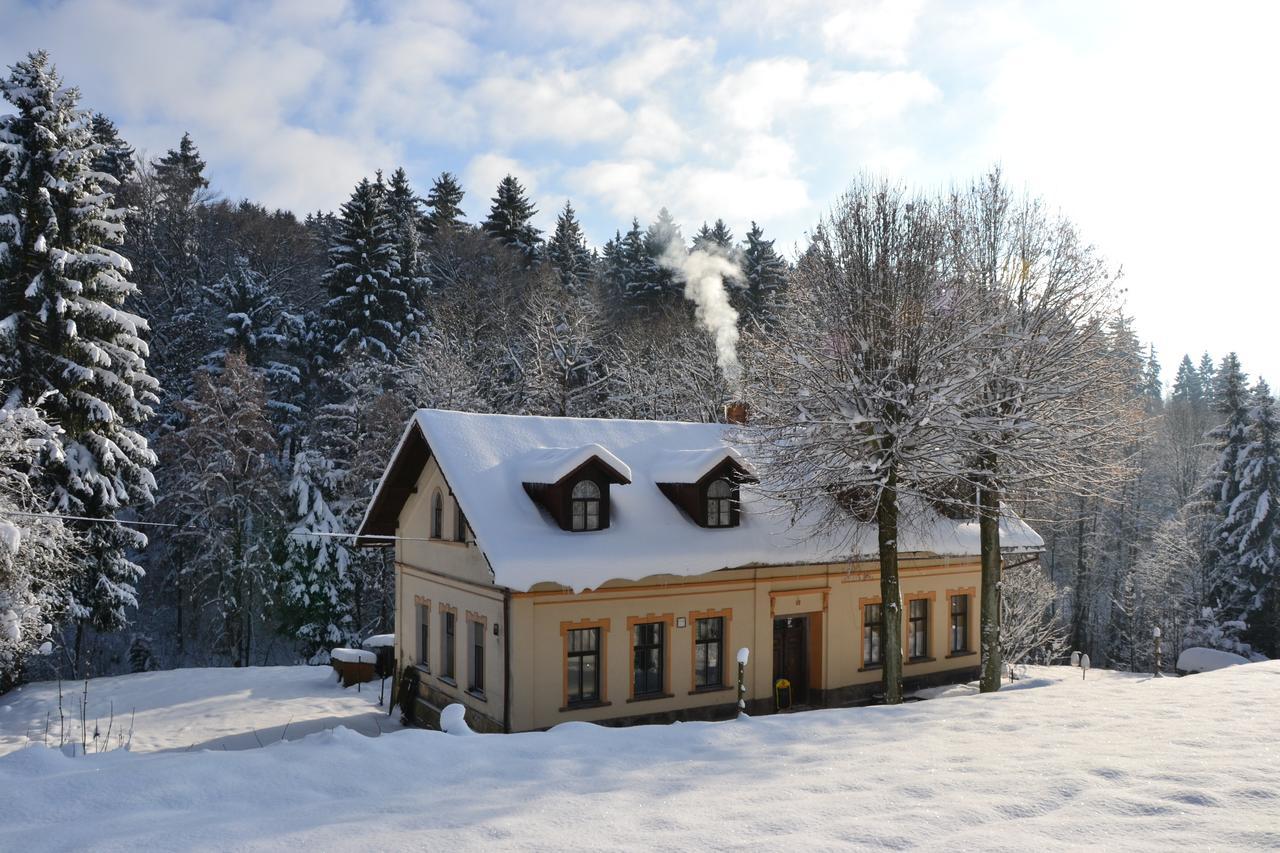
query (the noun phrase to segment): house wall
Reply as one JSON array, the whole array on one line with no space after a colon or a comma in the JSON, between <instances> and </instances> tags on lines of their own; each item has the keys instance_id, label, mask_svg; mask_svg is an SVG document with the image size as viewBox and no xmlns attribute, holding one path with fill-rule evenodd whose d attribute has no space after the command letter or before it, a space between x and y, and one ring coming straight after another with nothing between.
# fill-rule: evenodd
<instances>
[{"instance_id":1,"label":"house wall","mask_svg":"<svg viewBox=\"0 0 1280 853\"><path fill-rule=\"evenodd\" d=\"M396 656L402 666L415 665L419 675L419 716L434 725L439 710L453 701L467 706L467 722L478 731L502 731L505 694L504 652L505 634L502 591L493 586L489 566L466 529L464 542L454 542L456 504L434 458L429 459L418 479L416 492L410 495L400 515L399 535L407 538L396 541ZM469 692L469 667L472 655L468 623L474 621L484 625L484 678L481 692ZM455 613L454 678L446 679L443 654L444 611ZM438 492L443 499L442 540L414 541L429 538L431 527L431 498ZM419 604L429 606L427 663L420 663Z\"/></svg>"},{"instance_id":2,"label":"house wall","mask_svg":"<svg viewBox=\"0 0 1280 853\"><path fill-rule=\"evenodd\" d=\"M880 670L862 668L862 605L879 600L878 570L873 562L853 566L816 566L728 570L695 577L657 576L638 582L611 582L600 589L580 594L547 586L525 593L512 593L512 730L540 729L571 720L636 722L732 715L737 649L746 646L751 652L746 681L749 706L756 713L773 709L773 635L775 617L807 616L810 635L808 650L812 699L816 704L832 704L868 698L879 690ZM902 560L903 602L919 596L929 600L929 659L905 663L904 676L909 686L968 676L977 665L976 654L949 656L949 593L970 594L969 649L977 649L977 591L980 568L976 559L959 561L928 557L913 559ZM602 638L602 703L592 707L567 707L566 631L574 627L600 627ZM633 696L631 626L638 621L663 621L668 625L665 658L666 688L662 697L637 699ZM693 690L694 624L698 615L725 611L727 636L724 650L726 690Z\"/></svg>"}]
</instances>

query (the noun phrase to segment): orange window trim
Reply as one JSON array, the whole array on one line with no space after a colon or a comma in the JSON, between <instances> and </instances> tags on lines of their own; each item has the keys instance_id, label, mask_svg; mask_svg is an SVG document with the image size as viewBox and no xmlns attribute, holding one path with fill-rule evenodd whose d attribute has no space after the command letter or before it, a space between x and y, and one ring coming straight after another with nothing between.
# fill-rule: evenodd
<instances>
[{"instance_id":1,"label":"orange window trim","mask_svg":"<svg viewBox=\"0 0 1280 853\"><path fill-rule=\"evenodd\" d=\"M953 596L966 595L969 599L967 611L969 624L968 626L967 649L973 650L978 648L977 636L974 634L980 620L973 619L974 605L977 600L977 588L973 586L959 588L946 590L947 614L948 621L946 625L948 641L948 653L950 653L949 643L950 631L950 603Z\"/></svg>"},{"instance_id":2,"label":"orange window trim","mask_svg":"<svg viewBox=\"0 0 1280 853\"><path fill-rule=\"evenodd\" d=\"M600 660L600 687L598 699L600 704L608 704L607 692L608 688L607 641L611 624L611 618L592 619L586 618L576 621L563 621L558 624L562 641L562 697L561 708L568 708L568 632L572 630L598 628L600 632L599 656Z\"/></svg>"},{"instance_id":3,"label":"orange window trim","mask_svg":"<svg viewBox=\"0 0 1280 853\"><path fill-rule=\"evenodd\" d=\"M724 618L724 629L722 639L722 655L730 651L731 647L731 636L732 608L718 610L712 609L688 612L688 624L690 632L690 691L696 690L696 656L697 634L696 624L698 619L715 618ZM722 657L721 664L722 686L729 686L729 672ZM736 682L736 668L734 676Z\"/></svg>"},{"instance_id":4,"label":"orange window trim","mask_svg":"<svg viewBox=\"0 0 1280 853\"><path fill-rule=\"evenodd\" d=\"M637 624L660 622L665 623L663 651L663 694L670 695L671 664L671 642L673 638L674 624L675 617L673 613L660 614L650 613L644 616L632 616L627 618L627 639L630 662L629 669L630 675L628 689L628 699L635 699L634 688L635 683L634 672L634 629Z\"/></svg>"}]
</instances>

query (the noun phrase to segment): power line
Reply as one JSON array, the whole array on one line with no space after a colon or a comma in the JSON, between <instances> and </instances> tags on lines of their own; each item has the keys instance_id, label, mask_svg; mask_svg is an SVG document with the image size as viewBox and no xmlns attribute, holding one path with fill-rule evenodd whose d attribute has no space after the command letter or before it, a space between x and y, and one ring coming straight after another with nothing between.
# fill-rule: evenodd
<instances>
[{"instance_id":1,"label":"power line","mask_svg":"<svg viewBox=\"0 0 1280 853\"><path fill-rule=\"evenodd\" d=\"M191 529L179 524L147 521L128 520L47 513L36 513L8 510L0 510L0 515L31 518L41 518L53 520L80 521L99 523L115 523L127 525L157 527L179 529ZM331 538L364 539L392 541L404 541L427 542L435 540L423 537L404 537L381 534L365 534L300 530L296 529L288 532L288 536Z\"/></svg>"}]
</instances>

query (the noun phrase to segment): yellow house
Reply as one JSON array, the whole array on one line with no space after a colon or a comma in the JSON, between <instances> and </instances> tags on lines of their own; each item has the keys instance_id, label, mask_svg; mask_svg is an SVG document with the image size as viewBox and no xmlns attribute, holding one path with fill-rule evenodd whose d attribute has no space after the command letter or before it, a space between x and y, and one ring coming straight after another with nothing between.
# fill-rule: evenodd
<instances>
[{"instance_id":1,"label":"yellow house","mask_svg":"<svg viewBox=\"0 0 1280 853\"><path fill-rule=\"evenodd\" d=\"M749 649L745 696L752 714L774 710L779 679L789 682L792 703L819 706L868 700L879 691L882 643L875 528L864 524L827 536L773 506L756 487L757 473L724 424L528 417L421 410L412 416L361 525L359 544L395 547L396 657L418 676L416 717L433 724L446 703L465 704L468 722L478 731L525 731L577 719L612 724L725 717L734 713L737 650ZM906 688L973 678L977 671L979 542L976 522L945 518L926 503L906 503L900 539ZM1007 550L1034 551L1043 547L1038 534L1012 516L1002 524L1002 544Z\"/></svg>"}]
</instances>

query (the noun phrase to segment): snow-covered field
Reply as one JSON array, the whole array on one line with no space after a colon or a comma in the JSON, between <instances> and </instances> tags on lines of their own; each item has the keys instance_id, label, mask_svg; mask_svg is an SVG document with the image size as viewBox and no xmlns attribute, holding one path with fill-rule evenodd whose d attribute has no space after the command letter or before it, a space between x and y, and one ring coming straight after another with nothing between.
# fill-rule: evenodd
<instances>
[{"instance_id":1,"label":"snow-covered field","mask_svg":"<svg viewBox=\"0 0 1280 853\"><path fill-rule=\"evenodd\" d=\"M104 737L113 711L111 748L117 747L121 732L127 737L133 713L131 751L137 753L167 750L247 749L285 739L292 740L340 725L370 736L400 728L397 715L388 718L385 707L378 709L379 682L362 685L361 690L340 688L330 667L281 666L241 668L197 668L91 679L88 686L88 729L90 740L96 722ZM35 741L58 744L58 686L54 681L27 685L0 697L0 756ZM69 740L80 741L80 706L85 682L62 683L62 703Z\"/></svg>"},{"instance_id":2,"label":"snow-covered field","mask_svg":"<svg viewBox=\"0 0 1280 853\"><path fill-rule=\"evenodd\" d=\"M545 734L459 737L410 729L375 738L340 729L245 751L116 752L76 759L37 746L0 757L0 786L6 801L0 816L0 850L348 849L353 850L538 849L904 848L1011 850L1274 849L1280 846L1280 748L1275 737L1276 708L1280 706L1280 661L1244 665L1181 679L1157 679L1064 669L1032 669L1018 686L995 695L959 695L901 706L819 711L733 722L616 729L569 723ZM182 702L151 725L157 743L180 744L187 735L161 734L161 720L179 726ZM227 705L254 700L251 690L226 697ZM209 697L192 708L218 707ZM330 689L317 683L317 702ZM230 729L234 712L218 728Z\"/></svg>"}]
</instances>

